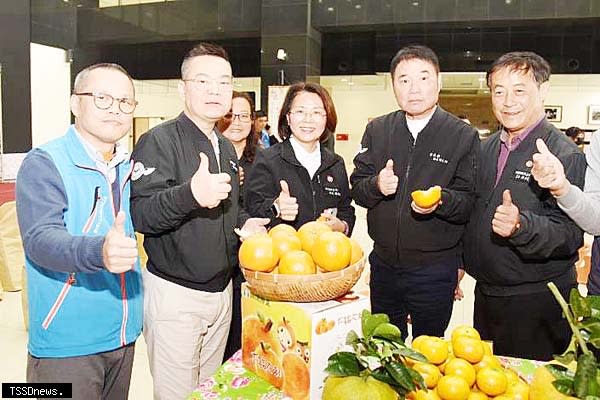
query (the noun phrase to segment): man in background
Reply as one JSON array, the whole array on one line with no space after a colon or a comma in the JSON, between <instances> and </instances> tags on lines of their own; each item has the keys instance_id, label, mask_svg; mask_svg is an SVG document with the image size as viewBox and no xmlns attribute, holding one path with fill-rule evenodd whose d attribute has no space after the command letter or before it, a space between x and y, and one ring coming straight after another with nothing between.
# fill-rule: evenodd
<instances>
[{"instance_id":1,"label":"man in background","mask_svg":"<svg viewBox=\"0 0 600 400\"><path fill-rule=\"evenodd\" d=\"M256 118L254 122L255 126L255 131L259 138L259 144L265 149L271 146L271 142L267 128L268 122L268 117L265 111L259 109L256 113Z\"/></svg>"}]
</instances>

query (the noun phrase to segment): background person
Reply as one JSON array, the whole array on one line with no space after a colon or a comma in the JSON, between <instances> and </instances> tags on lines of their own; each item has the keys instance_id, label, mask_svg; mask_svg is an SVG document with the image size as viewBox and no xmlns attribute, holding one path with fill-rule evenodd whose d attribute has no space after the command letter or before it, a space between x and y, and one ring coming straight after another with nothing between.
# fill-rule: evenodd
<instances>
[{"instance_id":1,"label":"background person","mask_svg":"<svg viewBox=\"0 0 600 400\"><path fill-rule=\"evenodd\" d=\"M399 327L405 339L408 334L406 319L411 316L413 338L422 334L442 337L450 319L457 285L458 268L461 264L461 238L474 201L476 162L479 149L479 138L476 130L440 107L438 103L441 80L438 58L430 48L415 45L402 48L391 61L391 72L395 97L401 110L374 119L367 126L361 142L361 148L354 159L355 169L351 176L352 195L357 204L366 208L369 233L375 244L369 258L371 267L371 304L374 313L387 313L391 322ZM441 201L428 209L417 208L411 200L411 191L425 189L435 185L442 186Z\"/></svg>"},{"instance_id":2,"label":"background person","mask_svg":"<svg viewBox=\"0 0 600 400\"><path fill-rule=\"evenodd\" d=\"M544 101L549 87L550 67L546 60L533 52L512 52L503 55L494 62L487 73L487 81L491 91L493 112L504 128L483 142L479 172L479 196L470 219L465 240L465 265L468 271L477 281L475 289L474 325L484 339L493 341L495 354L549 361L553 354L561 353L567 348L571 332L558 304L545 284L552 280L567 299L570 288L576 287L574 264L578 257L578 250L583 243L581 230L558 206L548 191L540 187L530 178L531 168L529 161L536 150L536 139L543 139L567 166L567 177L579 187L583 185L585 162L583 154L565 135L547 121L544 111Z\"/></svg>"},{"instance_id":3,"label":"background person","mask_svg":"<svg viewBox=\"0 0 600 400\"><path fill-rule=\"evenodd\" d=\"M258 155L253 168L246 183L244 203L250 215L271 218L271 225L286 222L297 229L305 223L323 216L332 229L350 235L355 221L354 209L352 205L347 175L343 159L326 148L322 144L335 130L337 123L337 117L333 103L327 91L317 83L301 82L290 86L281 109L278 124L278 132L284 140L281 144L268 149Z\"/></svg>"},{"instance_id":4,"label":"background person","mask_svg":"<svg viewBox=\"0 0 600 400\"><path fill-rule=\"evenodd\" d=\"M217 127L228 140L233 144L238 160L240 175L240 203L242 203L243 181L241 178L243 172L244 176L250 173L253 164L256 157L257 152L262 151L259 147L258 143L258 139L254 131L254 126L253 122L254 118L252 111L254 107L251 99L246 93L233 91L233 96L231 110L217 123ZM233 287L232 315L229 333L225 350L224 361L230 358L241 346L241 284L245 281L242 273L238 265L234 270L232 279Z\"/></svg>"},{"instance_id":5,"label":"background person","mask_svg":"<svg viewBox=\"0 0 600 400\"><path fill-rule=\"evenodd\" d=\"M69 106L76 120L65 135L29 152L18 173L16 192L17 213L26 256L29 312L27 379L28 383L72 383L72 397L76 399L127 399L134 353L134 344L142 329L142 297L141 276L136 243L129 211L129 180L132 167L126 150L117 143L132 128L133 112L136 106L132 79L123 68L115 64L96 64L84 69L76 76Z\"/></svg>"},{"instance_id":6,"label":"background person","mask_svg":"<svg viewBox=\"0 0 600 400\"><path fill-rule=\"evenodd\" d=\"M132 185L132 215L137 230L145 235L144 246L148 256L147 269L144 274L144 334L147 344L155 398L167 400L185 398L197 385L200 378L210 376L221 364L230 325L232 293L231 275L237 264L237 237L233 230L236 225L250 232L265 231L263 225L269 221L249 219L239 206L238 157L232 144L215 129L215 123L230 111L232 99L232 71L227 54L221 46L202 42L189 51L181 66L182 79L179 85L179 91L184 100L184 111L176 118L157 126L142 136L133 153L137 172Z\"/></svg>"},{"instance_id":7,"label":"background person","mask_svg":"<svg viewBox=\"0 0 600 400\"><path fill-rule=\"evenodd\" d=\"M258 110L255 117L254 124L254 128L256 133L258 137L259 143L262 148L268 148L271 146L271 142L269 134L267 127L268 123L268 117L266 112L262 110Z\"/></svg>"}]
</instances>

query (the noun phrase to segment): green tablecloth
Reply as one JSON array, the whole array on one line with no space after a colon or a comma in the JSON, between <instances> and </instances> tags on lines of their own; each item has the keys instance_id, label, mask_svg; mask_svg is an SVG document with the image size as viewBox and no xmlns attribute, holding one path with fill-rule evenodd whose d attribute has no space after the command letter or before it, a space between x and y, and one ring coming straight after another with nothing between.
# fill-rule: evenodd
<instances>
[{"instance_id":1,"label":"green tablecloth","mask_svg":"<svg viewBox=\"0 0 600 400\"><path fill-rule=\"evenodd\" d=\"M280 391L261 378L246 370L242 365L241 350L234 354L231 358L220 367L214 375L209 378L203 380L193 392L188 396L187 400L213 399L230 400L292 400Z\"/></svg>"}]
</instances>

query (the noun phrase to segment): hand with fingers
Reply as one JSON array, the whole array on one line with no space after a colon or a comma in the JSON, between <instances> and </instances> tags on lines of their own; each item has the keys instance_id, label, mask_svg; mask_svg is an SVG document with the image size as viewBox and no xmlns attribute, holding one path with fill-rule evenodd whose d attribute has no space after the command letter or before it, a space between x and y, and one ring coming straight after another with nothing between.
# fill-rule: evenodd
<instances>
[{"instance_id":1,"label":"hand with fingers","mask_svg":"<svg viewBox=\"0 0 600 400\"><path fill-rule=\"evenodd\" d=\"M209 171L209 160L205 153L199 153L200 165L191 180L191 187L193 195L195 199L201 207L210 208L214 208L218 206L221 201L227 198L231 190L230 182L231 178L229 174L225 173L218 173L214 174Z\"/></svg>"},{"instance_id":2,"label":"hand with fingers","mask_svg":"<svg viewBox=\"0 0 600 400\"><path fill-rule=\"evenodd\" d=\"M241 229L241 231L246 233L248 236L240 236L240 239L243 241L245 238L254 234L263 233L267 233L266 225L269 224L270 220L269 218L249 218L245 223Z\"/></svg>"},{"instance_id":3,"label":"hand with fingers","mask_svg":"<svg viewBox=\"0 0 600 400\"><path fill-rule=\"evenodd\" d=\"M520 228L520 214L518 208L512 201L510 190L504 190L502 204L497 207L492 222L492 230L500 236L509 238Z\"/></svg>"},{"instance_id":4,"label":"hand with fingers","mask_svg":"<svg viewBox=\"0 0 600 400\"><path fill-rule=\"evenodd\" d=\"M552 195L556 197L564 195L571 186L565 175L564 168L562 164L558 158L552 154L545 143L542 139L537 139L536 142L538 153L533 154L531 164L527 163L532 166L531 172L540 187L549 189Z\"/></svg>"},{"instance_id":5,"label":"hand with fingers","mask_svg":"<svg viewBox=\"0 0 600 400\"><path fill-rule=\"evenodd\" d=\"M291 221L295 220L298 214L298 206L296 198L291 196L288 184L285 180L281 180L280 183L281 191L278 197L275 201L275 203L279 211L279 217L283 220L287 221Z\"/></svg>"},{"instance_id":6,"label":"hand with fingers","mask_svg":"<svg viewBox=\"0 0 600 400\"><path fill-rule=\"evenodd\" d=\"M386 196L392 195L396 192L398 185L398 177L394 173L394 163L392 159L388 159L386 165L379 173L377 179L377 185L381 193Z\"/></svg>"},{"instance_id":7,"label":"hand with fingers","mask_svg":"<svg viewBox=\"0 0 600 400\"><path fill-rule=\"evenodd\" d=\"M120 273L128 271L132 269L138 255L136 240L126 235L125 230L125 212L119 211L113 225L105 237L102 250L104 267L111 273Z\"/></svg>"},{"instance_id":8,"label":"hand with fingers","mask_svg":"<svg viewBox=\"0 0 600 400\"><path fill-rule=\"evenodd\" d=\"M321 213L319 220L330 226L333 231L337 231L346 234L347 228L347 224L345 223L334 215L330 214L331 213L323 212L325 213Z\"/></svg>"}]
</instances>

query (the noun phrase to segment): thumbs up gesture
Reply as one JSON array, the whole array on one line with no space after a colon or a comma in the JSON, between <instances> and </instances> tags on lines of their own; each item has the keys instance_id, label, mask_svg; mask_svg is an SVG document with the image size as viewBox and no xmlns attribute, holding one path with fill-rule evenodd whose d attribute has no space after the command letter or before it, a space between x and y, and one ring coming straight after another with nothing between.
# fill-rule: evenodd
<instances>
[{"instance_id":1,"label":"thumbs up gesture","mask_svg":"<svg viewBox=\"0 0 600 400\"><path fill-rule=\"evenodd\" d=\"M200 165L191 180L191 187L193 195L195 199L201 207L212 208L217 207L221 201L227 198L231 189L230 183L231 179L230 175L226 173L218 173L214 174L209 172L209 160L205 153L199 153Z\"/></svg>"},{"instance_id":2,"label":"thumbs up gesture","mask_svg":"<svg viewBox=\"0 0 600 400\"><path fill-rule=\"evenodd\" d=\"M497 207L492 222L492 230L500 236L509 238L520 228L520 216L518 207L512 202L510 190L504 190L502 204Z\"/></svg>"},{"instance_id":3,"label":"thumbs up gesture","mask_svg":"<svg viewBox=\"0 0 600 400\"><path fill-rule=\"evenodd\" d=\"M532 156L533 164L531 172L540 187L549 189L552 195L556 197L563 195L568 191L570 184L566 178L563 165L558 158L551 153L542 139L537 139L536 144L538 152Z\"/></svg>"},{"instance_id":4,"label":"thumbs up gesture","mask_svg":"<svg viewBox=\"0 0 600 400\"><path fill-rule=\"evenodd\" d=\"M381 193L386 196L394 194L396 192L398 184L398 177L394 173L393 164L393 160L388 159L386 165L379 173L377 179L377 185Z\"/></svg>"},{"instance_id":5,"label":"thumbs up gesture","mask_svg":"<svg viewBox=\"0 0 600 400\"><path fill-rule=\"evenodd\" d=\"M275 203L279 211L279 217L283 220L288 221L292 221L296 219L298 212L298 206L296 198L291 196L288 184L285 180L281 180L280 183L281 191L278 197L275 201Z\"/></svg>"},{"instance_id":6,"label":"thumbs up gesture","mask_svg":"<svg viewBox=\"0 0 600 400\"><path fill-rule=\"evenodd\" d=\"M138 255L136 240L126 235L125 230L125 212L119 211L113 225L105 237L102 251L103 255L103 260L105 268L112 273L121 273L132 269Z\"/></svg>"}]
</instances>

